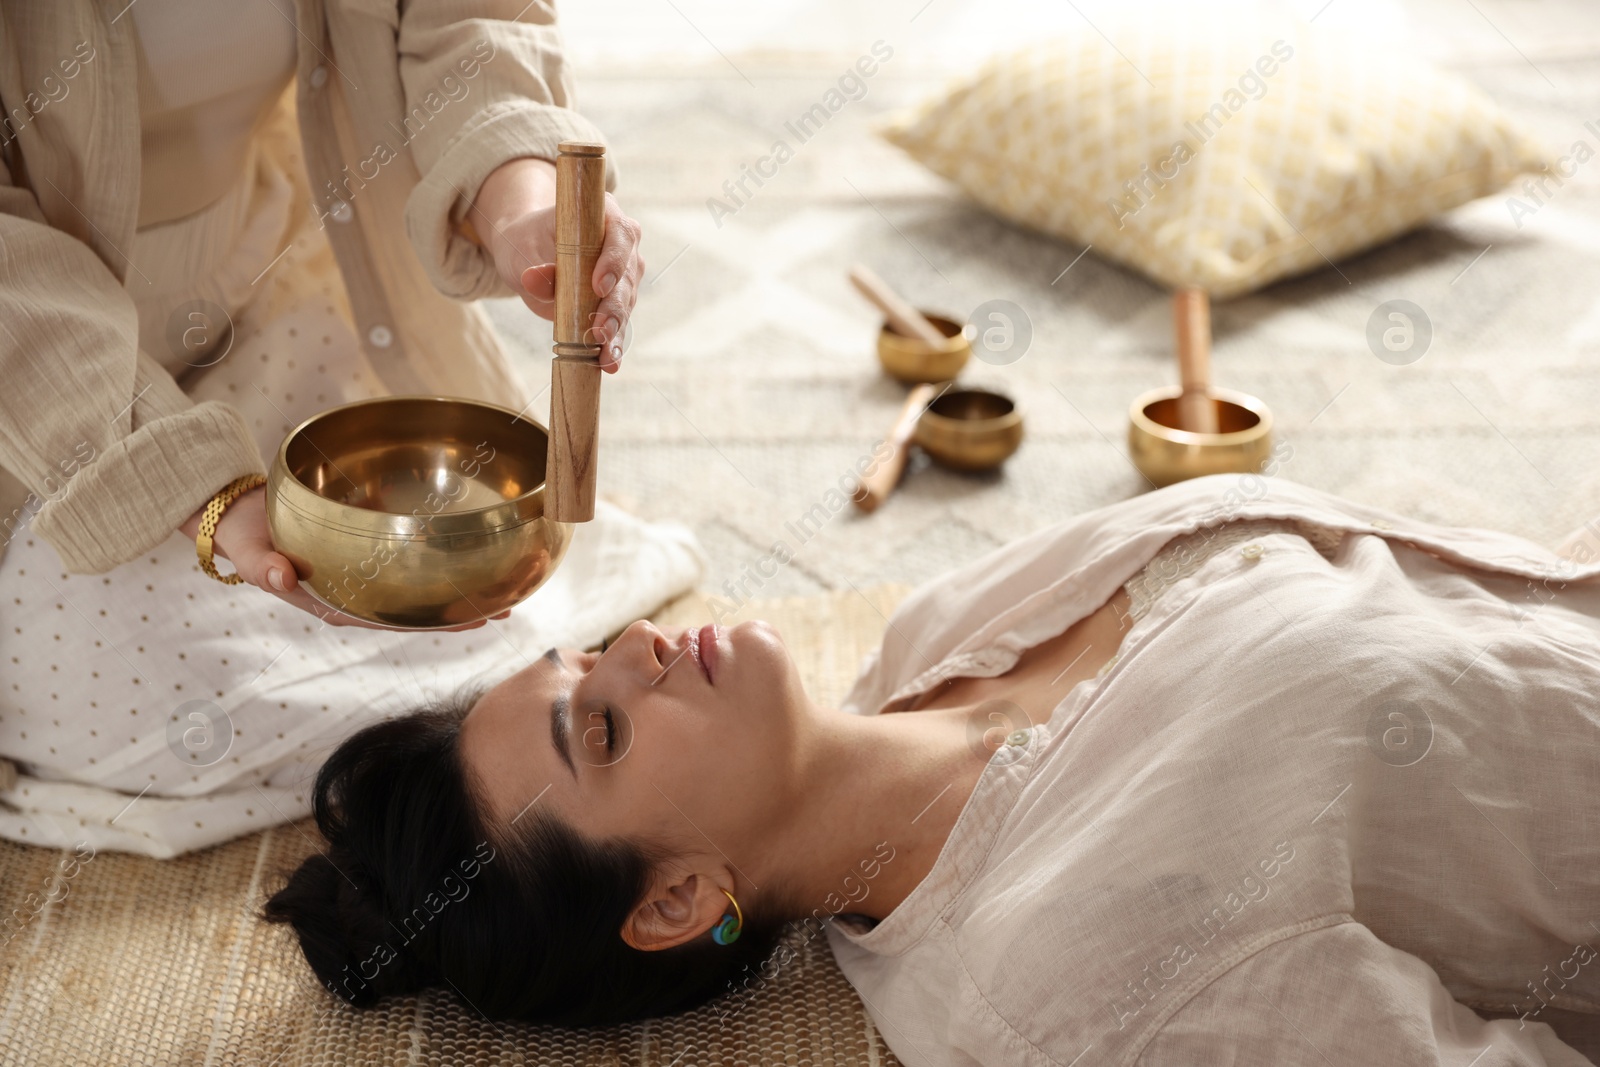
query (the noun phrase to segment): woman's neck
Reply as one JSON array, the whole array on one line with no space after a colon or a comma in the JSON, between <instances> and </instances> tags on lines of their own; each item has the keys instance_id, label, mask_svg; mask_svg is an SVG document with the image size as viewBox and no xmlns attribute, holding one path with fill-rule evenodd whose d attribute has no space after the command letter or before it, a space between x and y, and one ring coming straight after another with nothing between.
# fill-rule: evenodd
<instances>
[{"instance_id":1,"label":"woman's neck","mask_svg":"<svg viewBox=\"0 0 1600 1067\"><path fill-rule=\"evenodd\" d=\"M935 705L919 710L860 716L812 706L797 756L797 794L789 823L780 829L771 865L774 884L792 887L795 916L855 913L882 920L927 876L996 747L1016 721L1045 722L1074 687L1096 676L1132 627L1131 601L1120 586L1101 606L1060 633L1027 649L1003 675L990 678L956 677L926 695ZM997 697L1011 712L992 715Z\"/></svg>"},{"instance_id":2,"label":"woman's neck","mask_svg":"<svg viewBox=\"0 0 1600 1067\"><path fill-rule=\"evenodd\" d=\"M819 708L812 715L815 727L801 753L804 794L779 836L778 883L788 886L793 918L827 919L846 912L882 920L903 901L931 869L992 753L971 725L974 707L961 706L906 713L860 716Z\"/></svg>"}]
</instances>

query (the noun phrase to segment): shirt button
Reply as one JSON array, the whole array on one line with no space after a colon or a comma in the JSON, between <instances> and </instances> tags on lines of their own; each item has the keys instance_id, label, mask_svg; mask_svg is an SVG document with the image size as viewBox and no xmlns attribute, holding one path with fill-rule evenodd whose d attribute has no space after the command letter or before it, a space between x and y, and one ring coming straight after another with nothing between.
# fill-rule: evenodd
<instances>
[{"instance_id":1,"label":"shirt button","mask_svg":"<svg viewBox=\"0 0 1600 1067\"><path fill-rule=\"evenodd\" d=\"M316 89L322 88L326 83L328 76L327 69L323 66L315 67L309 76L309 82L312 87Z\"/></svg>"},{"instance_id":2,"label":"shirt button","mask_svg":"<svg viewBox=\"0 0 1600 1067\"><path fill-rule=\"evenodd\" d=\"M1254 560L1260 558L1264 550L1262 545L1258 543L1252 543L1242 547L1240 551L1242 556L1249 560Z\"/></svg>"},{"instance_id":3,"label":"shirt button","mask_svg":"<svg viewBox=\"0 0 1600 1067\"><path fill-rule=\"evenodd\" d=\"M1391 523L1382 519L1376 519L1371 521L1371 525L1377 529L1388 530L1392 529L1393 527Z\"/></svg>"},{"instance_id":4,"label":"shirt button","mask_svg":"<svg viewBox=\"0 0 1600 1067\"><path fill-rule=\"evenodd\" d=\"M392 342L394 336L389 328L382 325L378 325L371 328L368 334L368 338L371 344L379 348L388 348Z\"/></svg>"},{"instance_id":5,"label":"shirt button","mask_svg":"<svg viewBox=\"0 0 1600 1067\"><path fill-rule=\"evenodd\" d=\"M1007 744L1014 746L1021 746L1026 744L1030 735L1026 730L1018 729L1010 734L1007 738Z\"/></svg>"},{"instance_id":6,"label":"shirt button","mask_svg":"<svg viewBox=\"0 0 1600 1067\"><path fill-rule=\"evenodd\" d=\"M343 223L348 223L354 215L350 203L339 199L334 205L330 212L331 216L336 222Z\"/></svg>"}]
</instances>

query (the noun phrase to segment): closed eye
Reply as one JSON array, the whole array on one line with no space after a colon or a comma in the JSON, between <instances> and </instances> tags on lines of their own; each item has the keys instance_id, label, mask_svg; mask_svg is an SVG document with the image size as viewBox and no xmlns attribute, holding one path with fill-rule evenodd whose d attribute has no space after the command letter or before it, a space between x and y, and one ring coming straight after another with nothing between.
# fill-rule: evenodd
<instances>
[{"instance_id":1,"label":"closed eye","mask_svg":"<svg viewBox=\"0 0 1600 1067\"><path fill-rule=\"evenodd\" d=\"M615 723L611 709L609 705L604 708L603 713L606 731L606 746L608 755L614 752L616 736ZM600 654L604 655L611 642L609 638L604 638L601 643Z\"/></svg>"}]
</instances>

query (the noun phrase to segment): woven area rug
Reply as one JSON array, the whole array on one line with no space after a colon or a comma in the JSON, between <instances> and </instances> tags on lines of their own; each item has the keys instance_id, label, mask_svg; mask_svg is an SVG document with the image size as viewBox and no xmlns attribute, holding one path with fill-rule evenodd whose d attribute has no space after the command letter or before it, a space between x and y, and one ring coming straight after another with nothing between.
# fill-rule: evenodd
<instances>
[{"instance_id":1,"label":"woven area rug","mask_svg":"<svg viewBox=\"0 0 1600 1067\"><path fill-rule=\"evenodd\" d=\"M691 1067L767 1064L800 1067L887 1067L898 1063L872 1025L821 934L793 928L789 943L797 957L769 982L693 1013L605 1030L582 1031L485 1021L452 993L397 998L370 1010L353 1010L324 990L305 963L291 932L255 918L279 878L318 846L317 832L309 820L268 830L209 850L166 861L105 852L92 856L0 843L0 1063L246 1067L390 1064ZM854 677L861 657L880 642L886 618L908 587L878 586L858 592L753 602L726 623L757 616L777 625L815 699L836 705ZM710 622L708 603L698 595L675 601L654 618L665 627Z\"/></svg>"},{"instance_id":2,"label":"woven area rug","mask_svg":"<svg viewBox=\"0 0 1600 1067\"><path fill-rule=\"evenodd\" d=\"M872 133L874 122L941 89L963 66L931 61L920 36L930 22L971 13L922 4L830 7L860 12L857 47L830 57L729 52L739 26L683 5L682 54L580 66L577 104L605 130L620 170L618 201L643 224L647 271L622 371L602 384L601 483L636 514L684 521L710 550L706 588L723 596L790 596L891 580L914 584L1054 521L1151 490L1126 457L1127 406L1141 391L1178 382L1168 293L1138 274L992 216ZM1281 476L1433 522L1502 528L1549 546L1600 512L1600 163L1587 164L1518 228L1502 196L1484 198L1381 248L1213 308L1215 381L1262 398L1276 414L1279 439L1293 448ZM847 268L863 261L918 305L964 319L986 300L1009 299L1026 312L1034 335L1025 356L1005 367L972 360L960 378L997 386L1022 401L1027 429L1022 449L996 474L966 475L934 467L920 454L888 503L864 517L828 494L892 423L907 391L880 372L873 350L880 317L846 282ZM1600 145L1584 124L1600 113L1600 8L1590 3L1408 1L1413 36L1561 155L1579 138ZM1412 365L1385 364L1367 345L1367 323L1382 302L1411 300L1432 320L1431 347ZM802 145L787 130L878 37L895 50L865 88ZM491 312L539 386L548 380L549 327L517 303L496 302ZM783 139L795 155L736 209L715 219L707 205ZM1040 19L1087 30L1070 6ZM681 16L661 7L663 33Z\"/></svg>"}]
</instances>

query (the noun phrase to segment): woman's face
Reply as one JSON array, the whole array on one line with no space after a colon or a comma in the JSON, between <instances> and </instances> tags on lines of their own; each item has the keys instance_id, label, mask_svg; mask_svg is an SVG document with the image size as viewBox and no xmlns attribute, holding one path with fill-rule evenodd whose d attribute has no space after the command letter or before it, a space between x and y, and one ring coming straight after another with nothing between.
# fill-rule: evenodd
<instances>
[{"instance_id":1,"label":"woman's face","mask_svg":"<svg viewBox=\"0 0 1600 1067\"><path fill-rule=\"evenodd\" d=\"M486 818L503 831L535 804L593 840L622 835L729 857L735 863L760 841L760 830L778 824L794 781L795 743L811 710L798 673L775 629L755 620L727 628L663 632L646 620L632 623L603 653L555 648L484 695L464 720L460 744L468 772L484 795Z\"/></svg>"}]
</instances>

